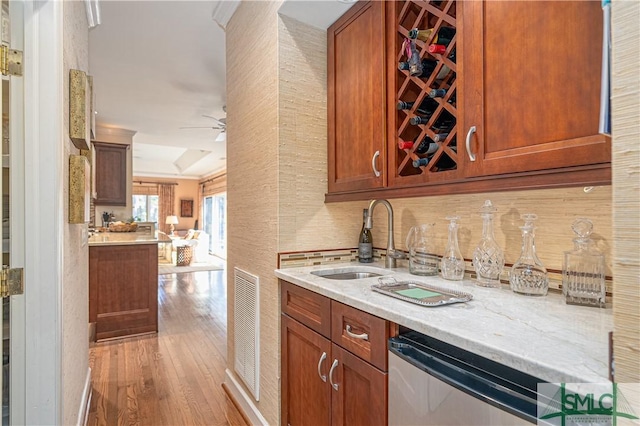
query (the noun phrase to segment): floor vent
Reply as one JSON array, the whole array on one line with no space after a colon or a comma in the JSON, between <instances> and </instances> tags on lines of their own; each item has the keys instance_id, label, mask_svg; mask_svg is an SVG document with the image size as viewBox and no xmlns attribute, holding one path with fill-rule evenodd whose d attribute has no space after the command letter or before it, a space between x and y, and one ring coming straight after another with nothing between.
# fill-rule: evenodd
<instances>
[{"instance_id":1,"label":"floor vent","mask_svg":"<svg viewBox=\"0 0 640 426\"><path fill-rule=\"evenodd\" d=\"M244 383L252 394L256 401L259 401L259 294L258 277L234 267L234 282L235 286L234 297L234 370Z\"/></svg>"}]
</instances>

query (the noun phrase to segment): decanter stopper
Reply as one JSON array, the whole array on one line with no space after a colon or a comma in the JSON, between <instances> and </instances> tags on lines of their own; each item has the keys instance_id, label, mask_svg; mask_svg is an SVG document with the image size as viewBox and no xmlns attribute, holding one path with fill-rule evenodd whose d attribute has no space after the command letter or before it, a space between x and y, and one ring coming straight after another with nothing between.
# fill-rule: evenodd
<instances>
[{"instance_id":1,"label":"decanter stopper","mask_svg":"<svg viewBox=\"0 0 640 426\"><path fill-rule=\"evenodd\" d=\"M494 214L497 210L493 205L490 200L486 200L481 210L481 216L483 220L483 230L481 239L473 254L473 264L477 276L476 280L478 285L486 287L499 287L500 283L500 275L504 267L504 253L495 240L493 228L493 218Z\"/></svg>"},{"instance_id":2,"label":"decanter stopper","mask_svg":"<svg viewBox=\"0 0 640 426\"><path fill-rule=\"evenodd\" d=\"M548 274L546 269L537 256L535 248L534 235L535 228L534 223L538 216L530 213L520 216L525 222L521 228L523 241L521 254L519 259L514 264L510 272L510 286L513 291L520 294L534 296L543 296L547 294L548 290Z\"/></svg>"},{"instance_id":3,"label":"decanter stopper","mask_svg":"<svg viewBox=\"0 0 640 426\"><path fill-rule=\"evenodd\" d=\"M590 236L593 230L593 223L588 218L577 218L572 225L572 229L576 235L573 250L564 252L562 279L562 285L567 304L573 304L600 307L605 307L606 290L605 285L605 256L595 246Z\"/></svg>"},{"instance_id":4,"label":"decanter stopper","mask_svg":"<svg viewBox=\"0 0 640 426\"><path fill-rule=\"evenodd\" d=\"M463 280L465 269L465 263L459 249L457 235L459 226L457 222L460 218L457 216L449 216L445 218L450 221L449 227L448 242L440 264L442 277L449 280Z\"/></svg>"}]
</instances>

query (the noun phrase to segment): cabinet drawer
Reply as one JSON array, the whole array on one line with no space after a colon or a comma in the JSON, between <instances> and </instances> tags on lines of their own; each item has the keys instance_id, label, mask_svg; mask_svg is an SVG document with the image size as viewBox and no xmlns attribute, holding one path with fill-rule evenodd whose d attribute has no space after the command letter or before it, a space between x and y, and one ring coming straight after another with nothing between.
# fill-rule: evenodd
<instances>
[{"instance_id":1,"label":"cabinet drawer","mask_svg":"<svg viewBox=\"0 0 640 426\"><path fill-rule=\"evenodd\" d=\"M383 371L387 372L387 341L390 335L390 327L387 321L375 316L335 301L331 301L331 340L337 344Z\"/></svg>"},{"instance_id":2,"label":"cabinet drawer","mask_svg":"<svg viewBox=\"0 0 640 426\"><path fill-rule=\"evenodd\" d=\"M331 316L330 310L331 308L330 299L326 297L285 281L280 280L281 286L281 311L291 317L315 331L328 338L332 335L330 326Z\"/></svg>"}]
</instances>

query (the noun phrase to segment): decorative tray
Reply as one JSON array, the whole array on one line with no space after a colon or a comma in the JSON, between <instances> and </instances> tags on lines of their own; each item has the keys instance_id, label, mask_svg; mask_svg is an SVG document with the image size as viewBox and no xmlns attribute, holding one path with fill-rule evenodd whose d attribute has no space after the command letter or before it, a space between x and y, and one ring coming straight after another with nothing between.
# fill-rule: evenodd
<instances>
[{"instance_id":1,"label":"decorative tray","mask_svg":"<svg viewBox=\"0 0 640 426\"><path fill-rule=\"evenodd\" d=\"M372 290L398 299L423 306L433 307L456 303L467 302L472 300L473 296L467 293L411 281L397 281L393 278L379 278L379 284L375 284L371 286Z\"/></svg>"}]
</instances>

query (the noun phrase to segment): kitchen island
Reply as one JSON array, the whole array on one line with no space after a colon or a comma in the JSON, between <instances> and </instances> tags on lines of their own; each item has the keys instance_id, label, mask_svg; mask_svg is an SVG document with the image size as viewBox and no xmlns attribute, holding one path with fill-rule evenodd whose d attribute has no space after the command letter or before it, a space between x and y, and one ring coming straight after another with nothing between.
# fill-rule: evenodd
<instances>
[{"instance_id":1,"label":"kitchen island","mask_svg":"<svg viewBox=\"0 0 640 426\"><path fill-rule=\"evenodd\" d=\"M117 233L107 232L93 235L89 240L89 322L95 324L94 340L100 340L149 333L155 333L158 329L157 313L158 275L158 243L165 242L145 233Z\"/></svg>"}]
</instances>

